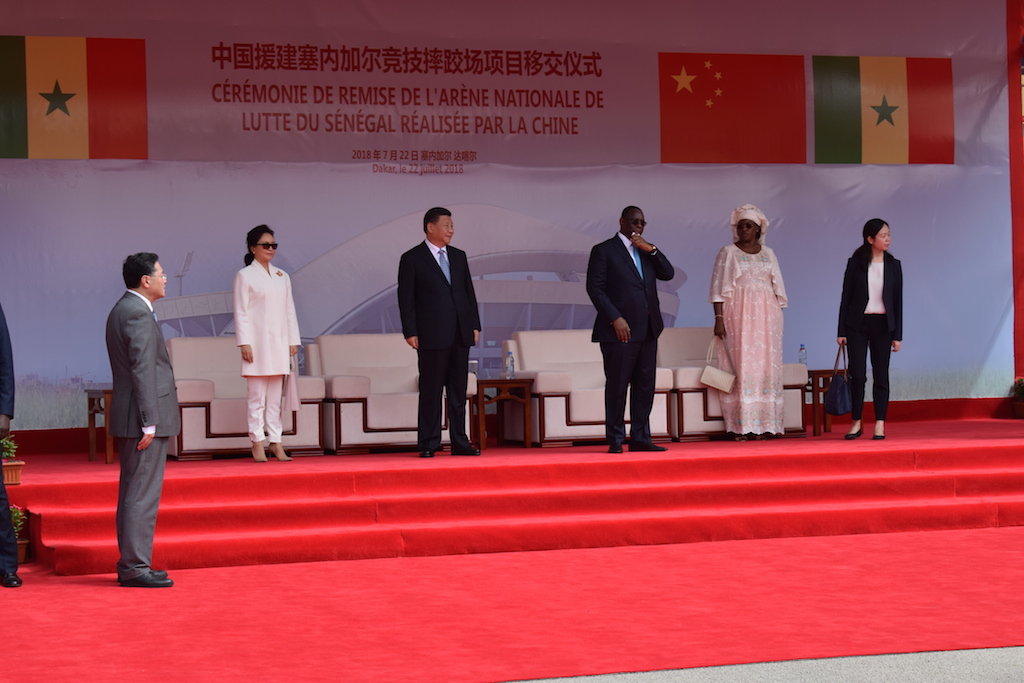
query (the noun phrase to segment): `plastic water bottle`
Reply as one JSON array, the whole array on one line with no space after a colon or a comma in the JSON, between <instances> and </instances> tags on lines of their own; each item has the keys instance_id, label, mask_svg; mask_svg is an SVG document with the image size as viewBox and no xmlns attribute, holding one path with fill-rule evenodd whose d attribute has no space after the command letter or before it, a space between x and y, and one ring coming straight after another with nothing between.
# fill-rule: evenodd
<instances>
[{"instance_id":1,"label":"plastic water bottle","mask_svg":"<svg viewBox=\"0 0 1024 683\"><path fill-rule=\"evenodd\" d=\"M509 380L515 379L514 357L510 350L505 358L504 363L503 378Z\"/></svg>"},{"instance_id":2,"label":"plastic water bottle","mask_svg":"<svg viewBox=\"0 0 1024 683\"><path fill-rule=\"evenodd\" d=\"M806 366L807 364L807 351L805 345L801 344L798 351L798 363L802 364Z\"/></svg>"}]
</instances>

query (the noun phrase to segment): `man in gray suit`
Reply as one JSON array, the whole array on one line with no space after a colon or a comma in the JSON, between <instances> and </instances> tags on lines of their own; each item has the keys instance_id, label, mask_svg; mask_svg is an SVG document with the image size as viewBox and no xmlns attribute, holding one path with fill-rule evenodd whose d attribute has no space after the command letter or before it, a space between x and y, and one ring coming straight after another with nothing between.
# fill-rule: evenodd
<instances>
[{"instance_id":1,"label":"man in gray suit","mask_svg":"<svg viewBox=\"0 0 1024 683\"><path fill-rule=\"evenodd\" d=\"M106 323L106 341L113 377L109 432L117 441L120 463L120 486L116 521L120 559L117 566L118 580L123 587L169 587L174 584L164 571L155 571L151 568L153 540L168 448L168 439L180 432L180 418L173 373L163 336L156 321L152 303L164 296L167 278L154 253L138 253L128 257L123 264L123 277L128 290L111 310Z\"/></svg>"}]
</instances>

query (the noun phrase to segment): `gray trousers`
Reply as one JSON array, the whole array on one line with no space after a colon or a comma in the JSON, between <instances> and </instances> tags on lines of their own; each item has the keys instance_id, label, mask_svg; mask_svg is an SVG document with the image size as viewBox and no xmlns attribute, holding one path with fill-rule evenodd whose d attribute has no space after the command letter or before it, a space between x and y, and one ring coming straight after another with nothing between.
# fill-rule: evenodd
<instances>
[{"instance_id":1,"label":"gray trousers","mask_svg":"<svg viewBox=\"0 0 1024 683\"><path fill-rule=\"evenodd\" d=\"M153 541L169 442L167 437L155 437L149 447L142 451L137 450L138 438L117 438L120 463L120 481L116 523L118 544L120 555L117 570L119 580L133 579L151 571Z\"/></svg>"}]
</instances>

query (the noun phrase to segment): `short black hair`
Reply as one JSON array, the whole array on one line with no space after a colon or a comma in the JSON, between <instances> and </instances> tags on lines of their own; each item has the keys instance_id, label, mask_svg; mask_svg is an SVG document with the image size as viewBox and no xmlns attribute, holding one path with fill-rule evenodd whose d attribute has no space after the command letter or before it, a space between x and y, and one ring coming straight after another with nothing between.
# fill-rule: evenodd
<instances>
[{"instance_id":1,"label":"short black hair","mask_svg":"<svg viewBox=\"0 0 1024 683\"><path fill-rule=\"evenodd\" d=\"M128 256L123 263L123 277L126 287L130 289L137 289L141 284L141 277L153 274L158 260L158 254L146 252L141 252Z\"/></svg>"},{"instance_id":2,"label":"short black hair","mask_svg":"<svg viewBox=\"0 0 1024 683\"><path fill-rule=\"evenodd\" d=\"M620 216L620 219L626 219L628 214L634 210L642 212L642 211L639 207L630 205L624 208Z\"/></svg>"},{"instance_id":3,"label":"short black hair","mask_svg":"<svg viewBox=\"0 0 1024 683\"><path fill-rule=\"evenodd\" d=\"M452 216L451 212L445 208L441 207L434 207L427 211L423 220L423 229L426 234L428 224L436 223L442 216Z\"/></svg>"}]
</instances>

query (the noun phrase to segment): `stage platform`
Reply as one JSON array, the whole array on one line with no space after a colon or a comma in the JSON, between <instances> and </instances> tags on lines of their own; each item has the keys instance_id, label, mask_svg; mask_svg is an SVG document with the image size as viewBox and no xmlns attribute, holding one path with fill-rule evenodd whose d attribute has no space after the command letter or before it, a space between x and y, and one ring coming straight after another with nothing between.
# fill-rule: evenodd
<instances>
[{"instance_id":1,"label":"stage platform","mask_svg":"<svg viewBox=\"0 0 1024 683\"><path fill-rule=\"evenodd\" d=\"M1024 525L1024 420L973 419L941 422L889 422L887 440L843 440L844 427L819 437L744 442L671 443L667 452L608 454L602 445L552 449L488 448L481 457L418 458L416 453L305 457L288 462L255 463L250 459L186 462L168 461L153 564L164 569L634 545ZM86 453L28 456L21 485L7 488L12 501L29 509L34 559L62 575L112 572L117 559L114 524L119 466L89 461Z\"/></svg>"}]
</instances>

